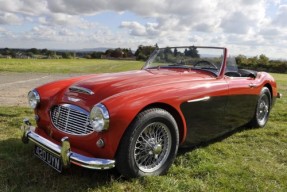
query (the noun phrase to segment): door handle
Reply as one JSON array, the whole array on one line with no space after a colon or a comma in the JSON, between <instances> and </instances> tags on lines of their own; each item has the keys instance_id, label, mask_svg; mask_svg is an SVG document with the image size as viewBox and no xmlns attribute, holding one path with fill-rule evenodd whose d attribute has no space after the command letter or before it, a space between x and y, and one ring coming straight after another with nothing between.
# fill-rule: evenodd
<instances>
[{"instance_id":1,"label":"door handle","mask_svg":"<svg viewBox=\"0 0 287 192\"><path fill-rule=\"evenodd\" d=\"M250 86L248 87L253 88L257 87L257 85L252 83L248 85Z\"/></svg>"}]
</instances>

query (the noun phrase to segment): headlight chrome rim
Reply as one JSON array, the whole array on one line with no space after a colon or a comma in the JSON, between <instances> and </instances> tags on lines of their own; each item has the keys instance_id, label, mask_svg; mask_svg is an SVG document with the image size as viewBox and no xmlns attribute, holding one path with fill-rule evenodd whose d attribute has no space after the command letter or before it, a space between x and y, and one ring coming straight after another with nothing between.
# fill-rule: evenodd
<instances>
[{"instance_id":1,"label":"headlight chrome rim","mask_svg":"<svg viewBox=\"0 0 287 192\"><path fill-rule=\"evenodd\" d=\"M108 110L107 109L103 104L99 103L100 104L96 104L92 109L90 115L90 123L94 130L94 131L98 132L102 132L103 131L108 130L109 126L109 119L110 119Z\"/></svg>"},{"instance_id":2,"label":"headlight chrome rim","mask_svg":"<svg viewBox=\"0 0 287 192\"><path fill-rule=\"evenodd\" d=\"M40 101L40 97L39 93L35 90L33 90L29 92L28 95L28 102L31 108L33 109L37 108L38 104L39 106Z\"/></svg>"}]
</instances>

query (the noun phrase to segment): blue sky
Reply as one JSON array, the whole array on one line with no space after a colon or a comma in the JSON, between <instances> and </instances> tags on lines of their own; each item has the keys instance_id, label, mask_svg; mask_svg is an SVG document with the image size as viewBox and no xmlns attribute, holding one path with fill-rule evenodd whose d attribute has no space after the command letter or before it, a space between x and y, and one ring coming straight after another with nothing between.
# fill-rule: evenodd
<instances>
[{"instance_id":1,"label":"blue sky","mask_svg":"<svg viewBox=\"0 0 287 192\"><path fill-rule=\"evenodd\" d=\"M181 45L222 46L229 48L231 53L235 55L241 54L252 56L264 54L271 58L282 58L286 59L287 47L287 0L201 0L139 0L135 1L125 0L80 0L0 0L0 47L21 48L75 49L105 47L119 47L136 49L140 45L153 45L157 43L160 47Z\"/></svg>"}]
</instances>

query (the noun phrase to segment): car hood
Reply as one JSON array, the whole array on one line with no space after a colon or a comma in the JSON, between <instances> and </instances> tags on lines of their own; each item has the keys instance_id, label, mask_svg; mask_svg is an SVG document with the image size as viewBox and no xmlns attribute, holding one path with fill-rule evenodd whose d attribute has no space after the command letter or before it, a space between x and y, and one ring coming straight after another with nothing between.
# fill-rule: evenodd
<instances>
[{"instance_id":1,"label":"car hood","mask_svg":"<svg viewBox=\"0 0 287 192\"><path fill-rule=\"evenodd\" d=\"M102 74L91 76L83 80L77 82L71 85L67 91L68 93L72 93L76 91L71 88L75 88L74 87L91 91L98 97L100 97L99 100L102 100L110 96L120 93L140 88L139 91L144 88L149 87L163 86L167 84L177 84L181 82L188 81L196 81L205 80L209 78L215 78L207 73L183 70L153 69L151 70L141 70L125 72L115 73ZM81 94L88 94L87 92Z\"/></svg>"}]
</instances>

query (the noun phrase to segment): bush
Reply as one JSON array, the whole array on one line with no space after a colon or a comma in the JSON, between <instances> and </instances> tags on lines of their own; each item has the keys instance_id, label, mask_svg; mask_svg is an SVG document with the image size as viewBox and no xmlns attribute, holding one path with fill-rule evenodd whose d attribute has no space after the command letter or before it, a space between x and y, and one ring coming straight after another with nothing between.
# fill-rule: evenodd
<instances>
[{"instance_id":1,"label":"bush","mask_svg":"<svg viewBox=\"0 0 287 192\"><path fill-rule=\"evenodd\" d=\"M260 55L259 58L257 56L248 58L246 56L242 55L238 55L236 58L237 63L240 68L251 69L251 70L262 71L280 73L287 73L287 61L275 60L269 60L269 58L264 55Z\"/></svg>"}]
</instances>

